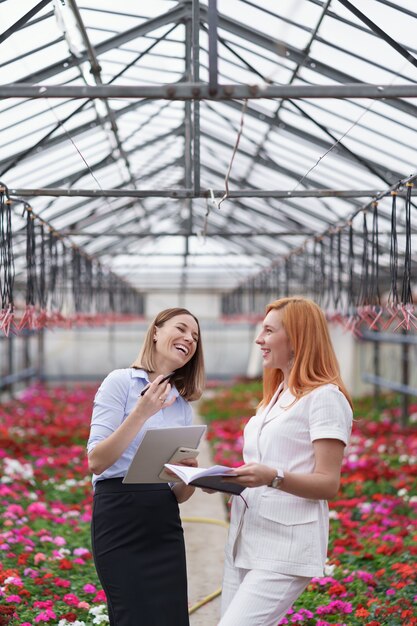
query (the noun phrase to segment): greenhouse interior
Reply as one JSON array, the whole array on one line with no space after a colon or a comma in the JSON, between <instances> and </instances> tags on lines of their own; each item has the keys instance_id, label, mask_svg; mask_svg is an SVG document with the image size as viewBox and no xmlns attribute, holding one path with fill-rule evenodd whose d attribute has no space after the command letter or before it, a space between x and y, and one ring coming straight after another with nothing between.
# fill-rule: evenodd
<instances>
[{"instance_id":1,"label":"greenhouse interior","mask_svg":"<svg viewBox=\"0 0 417 626\"><path fill-rule=\"evenodd\" d=\"M297 407L329 382L351 402L353 419L340 463L340 483L337 495L320 497L292 488L293 465L284 466L282 493L264 482L268 494L328 503L330 525L326 562L321 576L310 575L307 587L273 618L239 617L239 626L331 626L417 626L417 213L417 5L411 0L118 0L0 0L0 467L0 623L13 626L109 624L113 626L234 626L222 589L224 554L236 508L221 490L211 495L199 489L179 507L185 539L189 591L186 619L116 617L106 582L98 572L96 548L92 546L93 491L94 454L106 440L91 444L98 405L114 372L141 370L150 391L139 394L138 407L166 402L150 419L171 410L172 392L190 409L194 425L205 425L198 465L238 468L253 461L245 446L248 422L290 389ZM289 324L293 302L314 306L324 318L338 366L337 375L329 369L304 392L314 348L324 354L321 331L311 318ZM169 308L186 319L182 340L159 373L155 365L169 321L155 322ZM204 361L204 386L192 393L174 364ZM280 364L267 322L278 319L289 346L285 367ZM242 532L249 526L258 485L250 485ZM154 379L173 370L160 399ZM272 398L270 368L279 373ZM306 378L295 379L300 362ZM317 456L319 448L312 437L309 445ZM121 414L128 423L136 409ZM331 434L318 441L337 441Z\"/></svg>"}]
</instances>

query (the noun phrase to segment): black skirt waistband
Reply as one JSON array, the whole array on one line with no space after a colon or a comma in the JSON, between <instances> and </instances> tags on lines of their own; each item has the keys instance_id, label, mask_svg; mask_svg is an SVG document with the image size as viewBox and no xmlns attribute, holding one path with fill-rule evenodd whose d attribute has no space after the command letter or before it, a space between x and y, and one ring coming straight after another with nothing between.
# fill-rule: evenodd
<instances>
[{"instance_id":1,"label":"black skirt waistband","mask_svg":"<svg viewBox=\"0 0 417 626\"><path fill-rule=\"evenodd\" d=\"M168 483L123 483L123 478L112 478L110 479L98 480L95 485L94 493L113 493L132 492L163 490L170 490Z\"/></svg>"}]
</instances>

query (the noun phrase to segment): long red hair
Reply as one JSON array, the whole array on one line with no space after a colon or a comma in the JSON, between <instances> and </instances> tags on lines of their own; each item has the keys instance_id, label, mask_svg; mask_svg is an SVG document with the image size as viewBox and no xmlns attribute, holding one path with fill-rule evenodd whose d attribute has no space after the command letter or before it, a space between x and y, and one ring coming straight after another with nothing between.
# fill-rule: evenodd
<instances>
[{"instance_id":1,"label":"long red hair","mask_svg":"<svg viewBox=\"0 0 417 626\"><path fill-rule=\"evenodd\" d=\"M320 386L329 383L335 384L345 396L352 407L352 400L341 378L339 364L336 357L329 333L327 322L323 312L317 304L309 299L301 297L285 297L270 303L266 308L266 314L273 310L278 310L282 312L282 324L287 334L293 353L293 364L291 368L288 382L291 393L298 399ZM260 405L266 406L270 401L283 378L282 370L265 368L263 378L263 398Z\"/></svg>"}]
</instances>

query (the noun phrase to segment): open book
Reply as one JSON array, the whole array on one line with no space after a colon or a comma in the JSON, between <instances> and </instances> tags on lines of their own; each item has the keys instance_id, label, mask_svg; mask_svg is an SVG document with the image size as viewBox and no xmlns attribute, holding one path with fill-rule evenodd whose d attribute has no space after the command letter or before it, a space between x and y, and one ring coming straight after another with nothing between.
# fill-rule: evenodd
<instances>
[{"instance_id":1,"label":"open book","mask_svg":"<svg viewBox=\"0 0 417 626\"><path fill-rule=\"evenodd\" d=\"M244 487L236 483L221 480L226 476L236 476L235 472L232 468L220 465L215 465L209 468L203 468L182 466L166 463L164 466L174 473L185 483L197 487L206 488L233 494L239 494L243 491Z\"/></svg>"}]
</instances>

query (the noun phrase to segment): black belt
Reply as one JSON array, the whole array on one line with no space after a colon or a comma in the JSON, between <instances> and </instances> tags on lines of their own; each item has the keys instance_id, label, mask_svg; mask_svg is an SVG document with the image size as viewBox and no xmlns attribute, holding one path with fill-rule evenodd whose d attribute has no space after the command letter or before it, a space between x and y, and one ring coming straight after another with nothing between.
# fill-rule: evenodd
<instances>
[{"instance_id":1,"label":"black belt","mask_svg":"<svg viewBox=\"0 0 417 626\"><path fill-rule=\"evenodd\" d=\"M166 490L170 490L168 483L123 483L123 478L112 478L108 479L98 480L95 485L95 493L110 493L135 492L145 491Z\"/></svg>"}]
</instances>

